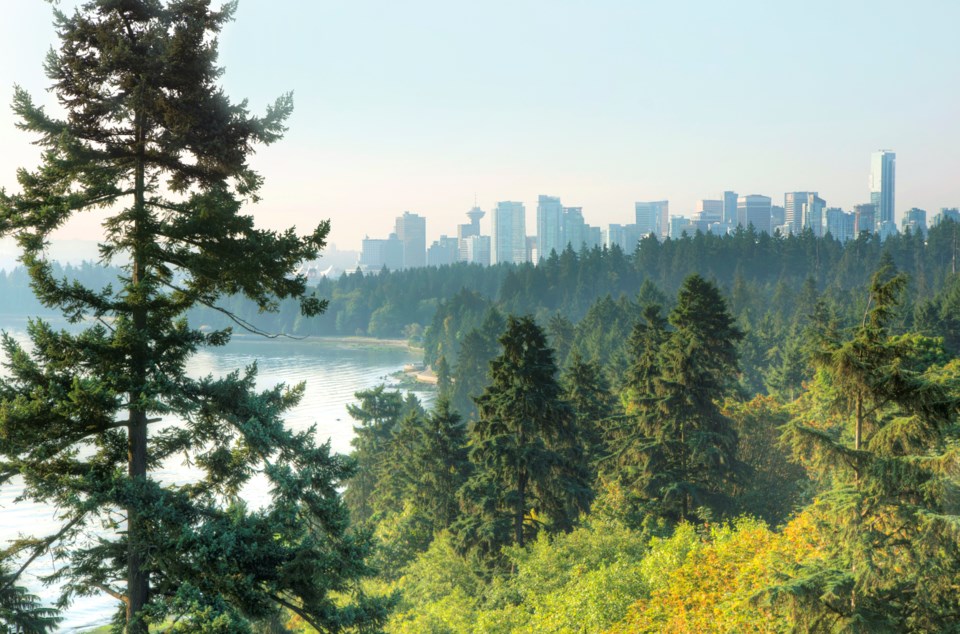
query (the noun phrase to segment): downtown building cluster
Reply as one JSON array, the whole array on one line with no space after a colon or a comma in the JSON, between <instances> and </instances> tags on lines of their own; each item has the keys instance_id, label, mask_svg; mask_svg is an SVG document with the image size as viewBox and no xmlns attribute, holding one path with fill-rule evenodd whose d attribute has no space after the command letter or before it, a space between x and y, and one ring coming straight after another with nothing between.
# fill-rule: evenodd
<instances>
[{"instance_id":1,"label":"downtown building cluster","mask_svg":"<svg viewBox=\"0 0 960 634\"><path fill-rule=\"evenodd\" d=\"M888 150L879 150L872 155L869 183L869 201L855 205L851 212L831 206L815 191L785 192L782 206L773 204L772 197L757 194L741 195L734 191L725 191L719 198L700 200L690 215L671 215L668 200L635 202L633 223L610 224L604 229L586 224L581 207L565 207L559 197L540 195L537 200L535 235L527 235L525 206L522 202L506 201L497 203L491 213L489 235L481 234L480 221L487 213L476 206L466 213L470 222L459 225L455 236L442 235L427 248L425 217L407 212L397 218L394 232L386 239L364 238L359 264L363 271L396 270L421 266L439 266L462 262L484 265L535 262L571 247L576 250L615 246L632 253L641 239L652 235L659 239L676 239L699 232L723 235L743 227L770 234L790 235L808 231L819 237L829 235L843 243L865 232L876 234L883 239L897 232L895 206L896 154ZM912 208L902 214L899 230L927 233L927 211ZM933 224L947 218L960 223L960 209L942 207Z\"/></svg>"}]
</instances>

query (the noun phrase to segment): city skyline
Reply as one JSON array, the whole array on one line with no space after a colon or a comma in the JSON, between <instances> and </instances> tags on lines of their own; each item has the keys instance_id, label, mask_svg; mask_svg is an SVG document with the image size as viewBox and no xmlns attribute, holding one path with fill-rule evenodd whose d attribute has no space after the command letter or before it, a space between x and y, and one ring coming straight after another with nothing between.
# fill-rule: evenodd
<instances>
[{"instance_id":1,"label":"city skyline","mask_svg":"<svg viewBox=\"0 0 960 634\"><path fill-rule=\"evenodd\" d=\"M479 221L487 214L475 204L466 214L470 222L457 225L456 238L443 234L427 249L421 240L426 233L426 219L406 211L395 222L396 230L386 239L364 238L358 264L365 271L414 267L405 241L401 247L402 225L408 217L417 218L419 261L425 252L427 265L438 266L460 262L483 264L538 262L570 246L576 249L617 246L630 252L643 237L676 238L701 232L721 235L733 232L738 227L752 227L759 233L788 235L810 230L818 238L828 234L842 243L855 238L862 232L875 233L883 240L899 232L894 218L896 180L895 167L896 154L890 150L879 150L870 155L870 202L854 205L852 211L828 204L816 191L789 191L784 193L784 206L774 205L770 196L755 194L740 195L727 189L720 199L700 199L691 215L669 214L669 200L634 202L634 223L607 223L606 227L589 225L581 207L565 207L560 196L538 194L532 234L526 234L526 210L523 202L502 200L494 206L488 235L484 235ZM900 228L927 235L927 210L913 207L900 213ZM933 216L934 225L944 217L959 220L957 207L940 207L940 213Z\"/></svg>"},{"instance_id":2,"label":"city skyline","mask_svg":"<svg viewBox=\"0 0 960 634\"><path fill-rule=\"evenodd\" d=\"M252 165L264 175L263 202L250 208L261 226L277 228L295 224L304 232L320 219L332 220L331 243L355 249L371 227L387 227L404 208L429 218L427 243L452 230L475 199L488 213L499 200L523 201L532 228L538 193L555 191L597 225L628 222L635 201L669 200L671 213L691 213L699 199L717 199L726 190L771 196L777 206L786 191L819 191L831 207L851 208L868 201L869 152L889 146L897 151L896 224L911 206L931 210L960 203L960 131L954 122L960 87L940 70L960 64L951 29L960 17L960 3L929 1L904 13L899 2L874 2L866 12L856 3L814 2L785 6L753 1L649 5L609 0L589 4L492 2L467 7L417 0L410 3L239 3L236 22L226 26L220 45L224 90L236 99L249 98L252 112L259 113L278 95L293 89L296 107L284 139L254 156ZM49 4L28 0L7 0L0 29L0 185L15 192L15 169L36 166L39 157L29 135L16 130L8 106L16 83L54 111L40 61L55 39ZM777 97L784 76L812 87L818 98L801 100ZM96 239L101 231L95 215L61 232L68 237ZM817 46L793 47L783 42L786 27L815 34ZM545 47L533 34L544 31L577 40L578 46ZM512 42L510 47L483 45L493 38ZM75 1L64 0L59 7L69 11ZM763 98L743 100L746 91ZM872 96L883 85L884 99Z\"/></svg>"}]
</instances>

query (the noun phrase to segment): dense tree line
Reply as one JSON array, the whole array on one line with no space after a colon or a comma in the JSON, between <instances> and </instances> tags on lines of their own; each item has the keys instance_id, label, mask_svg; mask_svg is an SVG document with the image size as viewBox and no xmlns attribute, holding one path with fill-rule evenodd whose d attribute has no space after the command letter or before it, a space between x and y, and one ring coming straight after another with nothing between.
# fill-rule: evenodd
<instances>
[{"instance_id":1,"label":"dense tree line","mask_svg":"<svg viewBox=\"0 0 960 634\"><path fill-rule=\"evenodd\" d=\"M954 581L960 574L960 510L957 506L956 446L960 438L960 364L941 339L914 331L908 279L884 253L865 288L849 290L855 308L841 307L807 281L800 283L810 313L788 325L798 341L790 343L798 380L786 381L782 365L771 369L769 396L749 391L741 363L747 335L737 322L729 295L696 273L685 278L673 299L648 286L637 300L600 299L577 325L555 316L544 326L532 318L506 317L488 365L485 385L474 387L473 409L444 433L449 482L461 485L446 522L426 521L422 506L429 497L450 500L403 478L403 460L421 463L436 450L405 432L398 412L391 426L391 449L379 458L356 452L361 473L380 464L374 491L399 491L392 481L406 481L407 494L390 494L393 510L367 520L380 540L386 573L367 586L372 591L400 593L387 632L525 632L802 631L919 632L950 631L960 615ZM607 331L600 314L619 320L618 303L634 317L612 371L609 358L584 359L586 324ZM436 413L411 411L424 430L431 415L448 420L457 371L444 384ZM367 412L381 408L372 401L402 403L401 393L378 390L358 394ZM494 306L464 293L450 302L491 316ZM547 335L569 341L569 361L561 368Z\"/></svg>"}]
</instances>

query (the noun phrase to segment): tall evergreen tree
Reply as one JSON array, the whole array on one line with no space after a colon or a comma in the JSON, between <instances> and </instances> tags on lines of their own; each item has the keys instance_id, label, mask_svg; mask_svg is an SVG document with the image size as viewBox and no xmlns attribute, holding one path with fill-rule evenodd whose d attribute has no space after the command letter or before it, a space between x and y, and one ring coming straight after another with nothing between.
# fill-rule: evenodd
<instances>
[{"instance_id":1,"label":"tall evergreen tree","mask_svg":"<svg viewBox=\"0 0 960 634\"><path fill-rule=\"evenodd\" d=\"M398 450L398 465L405 477L404 497L413 501L415 506L429 520L435 532L449 528L459 515L459 504L457 493L464 483L471 468L468 458L466 428L460 416L451 408L448 400L441 397L428 415L419 420L409 435L411 442Z\"/></svg>"},{"instance_id":2,"label":"tall evergreen tree","mask_svg":"<svg viewBox=\"0 0 960 634\"><path fill-rule=\"evenodd\" d=\"M263 311L277 311L283 298L298 301L305 316L321 313L325 303L306 293L306 279L296 273L299 262L316 258L329 230L325 221L306 237L257 229L242 205L256 200L262 179L246 162L255 145L279 140L293 102L284 95L261 117L250 116L244 104L232 104L218 85L217 35L235 10L232 2L215 11L207 0L90 0L69 15L55 12L60 47L46 59L46 70L64 114L61 119L44 112L22 88L15 91L14 111L44 151L39 169L19 171L20 193L0 196L0 233L16 235L37 296L46 306L59 308L70 321L95 323L76 335L35 320L28 329L33 343L30 352L5 336L8 375L0 384L0 483L17 474L25 485L24 498L58 507L62 526L53 534L20 541L12 548L29 562L47 552L68 558L52 578L64 583L64 601L102 591L118 599L126 633L145 634L149 625L176 615L179 628L200 632L215 622L220 631L247 632L249 619L271 616L283 606L326 631L380 619L384 610L376 603L346 607L330 593L348 593L365 571L366 543L347 534L347 515L336 489L351 472L347 462L314 441L313 432L291 433L281 419L303 394L304 386L255 391L256 366L219 378L190 378L186 372L191 355L201 347L225 345L231 331L204 332L189 326L183 315L193 306L217 307L221 295L246 295ZM126 263L116 285L99 290L56 277L44 251L50 233L76 216L104 209L101 257ZM186 456L199 470L194 482L162 484L153 471L176 456ZM262 509L247 508L237 496L255 474L267 478L272 492Z\"/></svg>"},{"instance_id":3,"label":"tall evergreen tree","mask_svg":"<svg viewBox=\"0 0 960 634\"><path fill-rule=\"evenodd\" d=\"M617 409L617 402L605 377L598 363L584 360L579 354L574 353L568 367L562 377L564 396L573 408L577 432L585 449L588 462L595 472L596 465L607 453L604 431L612 425Z\"/></svg>"},{"instance_id":4,"label":"tall evergreen tree","mask_svg":"<svg viewBox=\"0 0 960 634\"><path fill-rule=\"evenodd\" d=\"M403 397L398 390L388 391L384 384L354 394L360 403L347 405L348 414L360 424L354 427L354 436L351 442L353 449L351 456L357 463L356 473L349 479L344 499L354 522L363 522L371 518L377 509L380 494L379 485L384 472L388 468L392 442L403 415L405 406Z\"/></svg>"},{"instance_id":5,"label":"tall evergreen tree","mask_svg":"<svg viewBox=\"0 0 960 634\"><path fill-rule=\"evenodd\" d=\"M678 294L677 304L668 319L673 331L667 333L655 307L648 308L647 325L638 328L632 341L635 355L631 379L636 388L633 427L619 443L618 455L636 493L646 501L650 513L671 521L692 520L698 507L721 512L729 507L728 493L740 467L736 457L736 434L729 420L721 412L719 403L735 383L738 367L736 343L744 336L736 327L718 288L697 275L692 275L685 280Z\"/></svg>"},{"instance_id":6,"label":"tall evergreen tree","mask_svg":"<svg viewBox=\"0 0 960 634\"><path fill-rule=\"evenodd\" d=\"M818 507L822 531L829 536L823 557L795 572L786 583L770 590L772 598L790 607L800 627L865 632L928 632L953 630L960 619L960 601L954 581L960 577L960 515L956 502L960 493L955 472L960 390L956 384L938 380L929 367L932 358L930 341L918 336L896 336L891 333L906 280L888 265L875 272L863 320L847 332L832 327L821 330L813 360L819 374L816 389L837 419L818 420L804 411L787 426L784 436L797 455L826 478L827 488Z\"/></svg>"},{"instance_id":7,"label":"tall evergreen tree","mask_svg":"<svg viewBox=\"0 0 960 634\"><path fill-rule=\"evenodd\" d=\"M547 345L544 332L530 317L511 317L500 340L504 352L491 363L491 384L477 400L480 416L470 432L471 445L470 460L475 464L475 472L460 491L465 513L454 527L463 546L479 546L482 552L495 557L501 546L511 543L521 545L544 525L553 531L570 530L580 513L588 508L592 494L572 408L564 399L551 349Z\"/></svg>"}]
</instances>

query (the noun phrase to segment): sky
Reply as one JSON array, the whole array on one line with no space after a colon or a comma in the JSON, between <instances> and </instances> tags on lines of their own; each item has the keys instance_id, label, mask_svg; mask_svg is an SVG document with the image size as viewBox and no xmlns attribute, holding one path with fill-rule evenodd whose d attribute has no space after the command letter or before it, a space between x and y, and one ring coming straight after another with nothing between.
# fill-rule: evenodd
<instances>
[{"instance_id":1,"label":"sky","mask_svg":"<svg viewBox=\"0 0 960 634\"><path fill-rule=\"evenodd\" d=\"M926 208L930 217L943 206L960 206L960 48L956 41L960 1L810 0L803 1L487 0L483 1L243 0L220 40L226 92L259 113L280 94L293 90L296 104L285 139L258 152L251 162L266 179L260 204L248 208L262 227L310 229L320 219L332 220L331 241L341 249L358 249L363 236L386 237L403 210L427 216L427 240L454 233L475 201L488 212L500 200L520 200L527 205L527 233L534 233L537 195L559 195L566 206L582 206L586 221L594 225L632 222L634 201L669 199L671 214L690 214L700 198L719 198L723 190L769 195L781 205L785 191L818 191L828 205L846 208L867 201L870 153L882 147L897 152L896 221L908 207ZM0 104L10 104L14 83L27 88L40 101L53 104L42 69L43 56L55 43L50 6L40 0L4 0L0 22ZM27 134L16 130L9 108L0 106L0 187L16 192L16 168L37 166L38 153ZM58 237L97 240L101 217L86 216L69 225Z\"/></svg>"}]
</instances>

